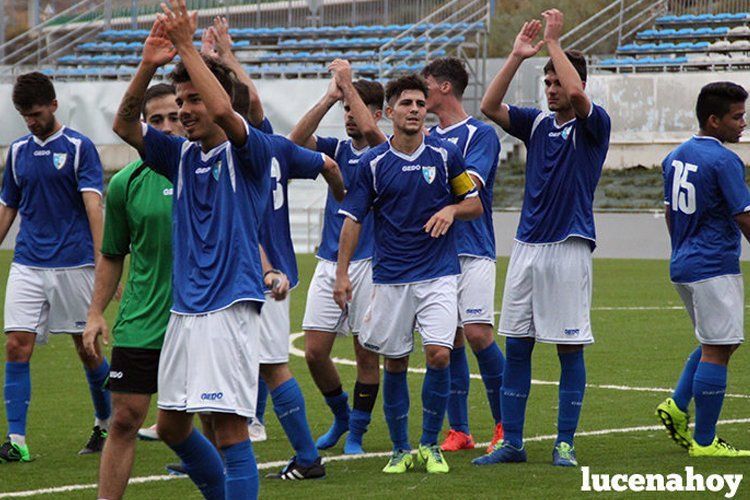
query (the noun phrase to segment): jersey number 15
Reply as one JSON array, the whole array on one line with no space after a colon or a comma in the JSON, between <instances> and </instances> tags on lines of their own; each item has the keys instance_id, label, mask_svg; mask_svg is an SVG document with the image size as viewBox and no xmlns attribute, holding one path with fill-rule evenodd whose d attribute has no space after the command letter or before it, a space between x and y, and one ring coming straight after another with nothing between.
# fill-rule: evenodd
<instances>
[{"instance_id":1,"label":"jersey number 15","mask_svg":"<svg viewBox=\"0 0 750 500\"><path fill-rule=\"evenodd\" d=\"M672 165L674 169L672 188L672 210L682 212L688 215L695 213L696 209L696 198L695 185L688 180L689 173L698 171L698 166L690 163L684 163L678 160L673 160Z\"/></svg>"}]
</instances>

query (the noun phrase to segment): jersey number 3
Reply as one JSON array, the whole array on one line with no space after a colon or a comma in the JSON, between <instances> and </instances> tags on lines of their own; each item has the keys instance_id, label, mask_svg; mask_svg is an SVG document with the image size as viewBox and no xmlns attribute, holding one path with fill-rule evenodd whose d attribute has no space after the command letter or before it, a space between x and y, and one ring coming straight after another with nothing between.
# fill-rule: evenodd
<instances>
[{"instance_id":1,"label":"jersey number 3","mask_svg":"<svg viewBox=\"0 0 750 500\"><path fill-rule=\"evenodd\" d=\"M279 163L277 159L273 156L271 164L271 176L273 183L273 189L272 194L274 210L278 210L282 208L285 201L283 187L281 183L281 171Z\"/></svg>"},{"instance_id":2,"label":"jersey number 3","mask_svg":"<svg viewBox=\"0 0 750 500\"><path fill-rule=\"evenodd\" d=\"M690 163L684 163L678 160L673 160L672 165L674 168L674 173L672 187L672 210L682 212L688 215L695 213L696 209L696 197L695 186L688 179L689 173L698 171L698 166Z\"/></svg>"}]
</instances>

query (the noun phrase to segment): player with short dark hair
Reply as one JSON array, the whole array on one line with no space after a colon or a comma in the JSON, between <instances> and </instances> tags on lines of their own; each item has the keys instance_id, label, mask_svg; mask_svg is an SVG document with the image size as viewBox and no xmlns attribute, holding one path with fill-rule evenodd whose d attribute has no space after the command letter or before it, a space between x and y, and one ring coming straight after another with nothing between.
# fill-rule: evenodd
<instances>
[{"instance_id":1,"label":"player with short dark hair","mask_svg":"<svg viewBox=\"0 0 750 500\"><path fill-rule=\"evenodd\" d=\"M742 234L750 242L750 191L745 183L745 167L743 161L723 144L738 142L746 125L745 109L748 92L733 82L714 82L703 87L697 99L696 112L700 130L697 134L670 153L662 163L664 178L665 216L671 240L670 278L685 305L694 327L694 333L700 345L689 356L672 396L657 406L656 412L673 440L688 450L691 457L737 457L750 456L750 450L738 450L716 436L716 425L720 415L726 390L728 364L731 356L744 340L744 289L739 260ZM691 438L688 407L692 398L695 402L695 427Z\"/></svg>"},{"instance_id":2,"label":"player with short dark hair","mask_svg":"<svg viewBox=\"0 0 750 500\"><path fill-rule=\"evenodd\" d=\"M543 28L539 19L525 23L515 40L512 52L486 92L482 102L482 111L505 130L525 143L527 152L524 198L520 221L507 272L498 332L507 337L501 401L504 438L490 454L473 460L478 465L527 461L522 432L531 382L531 359L535 341L556 344L561 369L557 426L558 434L553 447L552 464L558 466L577 466L574 438L582 408L586 379L583 348L594 341L590 320L592 285L592 253L595 247L593 200L608 148L611 125L606 110L591 102L585 91L585 71L576 61L584 60L563 50L559 41L563 30L563 14L555 8L541 13L545 21L543 40L535 41ZM550 114L537 109L508 106L503 101L515 73L524 60L537 54L545 44L550 56L544 75L545 93Z\"/></svg>"},{"instance_id":3,"label":"player with short dark hair","mask_svg":"<svg viewBox=\"0 0 750 500\"><path fill-rule=\"evenodd\" d=\"M500 401L504 357L494 338L494 322L495 262L495 241L492 217L492 197L500 150L500 143L494 128L468 115L463 107L462 100L469 76L461 60L450 57L434 60L423 69L422 73L428 85L427 111L437 115L440 123L430 129L430 134L455 144L463 154L467 170L478 190L484 211L480 218L470 221L456 221L455 226L457 248L461 265L458 287L458 306L459 326L451 353L450 370L451 388L447 411L450 428L441 448L445 451L455 451L474 448L474 441L469 428L468 409L468 398L470 375L465 349L465 338L476 357L495 425L490 450L503 436Z\"/></svg>"},{"instance_id":4,"label":"player with short dark hair","mask_svg":"<svg viewBox=\"0 0 750 500\"><path fill-rule=\"evenodd\" d=\"M372 291L372 274L371 261L373 253L372 215L364 217L361 239L353 257L349 272L353 287L353 295L343 314L333 299L339 240L343 218L337 213L341 205L329 192L326 202L321 242L317 254L318 261L308 292L303 327L305 334L305 356L312 377L334 416L334 421L327 432L318 439L316 444L319 449L332 448L348 430L344 446L344 454L363 454L362 441L369 425L379 389L379 356L360 347L356 339ZM326 93L316 105L305 114L290 134L290 139L299 144L324 153L335 158L341 170L347 189L351 189L359 165L359 160L370 148L385 142L386 138L377 125L382 113L384 95L383 86L376 82L365 80L352 81L352 71L348 61L337 59L328 68L334 74ZM348 406L348 395L343 389L338 372L331 359L331 353L337 334L349 334L353 336L357 370L352 409ZM333 105L342 100L347 140L314 136L320 122Z\"/></svg>"},{"instance_id":5,"label":"player with short dark hair","mask_svg":"<svg viewBox=\"0 0 750 500\"><path fill-rule=\"evenodd\" d=\"M393 123L394 133L389 141L368 151L360 160L355 179L339 212L345 216L340 238L334 298L343 310L353 294L348 267L357 246L363 219L372 211L374 222L373 293L357 340L363 347L385 357L383 404L394 452L383 473L404 473L413 466L408 433L409 392L406 376L409 356L414 347L413 330L418 330L422 336L427 368L422 389L422 433L417 458L429 473L448 473L449 467L437 442L445 412L450 388L449 361L457 324L457 286L460 267L452 225L455 219L468 220L481 216L482 206L476 188L465 168L461 152L453 144L423 133L428 94L427 84L417 75L408 75L389 82L386 87L387 115Z\"/></svg>"},{"instance_id":6,"label":"player with short dark hair","mask_svg":"<svg viewBox=\"0 0 750 500\"><path fill-rule=\"evenodd\" d=\"M107 432L111 411L109 394L103 386L109 372L108 360L86 353L81 340L93 285L95 264L98 260L102 234L102 168L96 148L87 137L61 124L55 116L58 106L53 84L48 76L35 72L18 76L13 88L13 102L31 133L13 142L8 153L0 198L0 242L4 239L18 213L22 219L7 283L5 303L6 360L4 397L8 424L8 440L0 446L0 462L26 462L32 460L26 442L26 420L31 394L30 361L35 343L45 343L48 334L70 333L85 370L95 411L94 429L87 444L79 453L84 454L101 451Z\"/></svg>"}]
</instances>

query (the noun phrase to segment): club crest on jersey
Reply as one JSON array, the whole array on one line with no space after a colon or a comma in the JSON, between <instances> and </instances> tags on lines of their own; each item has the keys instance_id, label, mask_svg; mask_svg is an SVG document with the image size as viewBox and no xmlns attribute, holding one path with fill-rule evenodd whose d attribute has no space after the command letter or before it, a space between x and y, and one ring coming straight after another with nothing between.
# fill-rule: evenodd
<instances>
[{"instance_id":1,"label":"club crest on jersey","mask_svg":"<svg viewBox=\"0 0 750 500\"><path fill-rule=\"evenodd\" d=\"M436 176L436 167L432 166L422 166L421 171L424 178L427 183L430 184L433 182Z\"/></svg>"},{"instance_id":2,"label":"club crest on jersey","mask_svg":"<svg viewBox=\"0 0 750 500\"><path fill-rule=\"evenodd\" d=\"M567 140L567 139L570 134L571 128L573 127L569 126L565 128L564 128L561 133L561 136L563 140Z\"/></svg>"},{"instance_id":3,"label":"club crest on jersey","mask_svg":"<svg viewBox=\"0 0 750 500\"><path fill-rule=\"evenodd\" d=\"M213 165L212 170L212 174L215 180L218 181L220 176L221 171L222 163L220 160Z\"/></svg>"},{"instance_id":4,"label":"club crest on jersey","mask_svg":"<svg viewBox=\"0 0 750 500\"><path fill-rule=\"evenodd\" d=\"M459 138L457 137L451 137L447 139L447 141L453 143L451 144L457 145L458 143Z\"/></svg>"},{"instance_id":5,"label":"club crest on jersey","mask_svg":"<svg viewBox=\"0 0 750 500\"><path fill-rule=\"evenodd\" d=\"M53 156L53 165L54 165L56 169L60 170L65 165L67 158L67 153L54 153Z\"/></svg>"}]
</instances>

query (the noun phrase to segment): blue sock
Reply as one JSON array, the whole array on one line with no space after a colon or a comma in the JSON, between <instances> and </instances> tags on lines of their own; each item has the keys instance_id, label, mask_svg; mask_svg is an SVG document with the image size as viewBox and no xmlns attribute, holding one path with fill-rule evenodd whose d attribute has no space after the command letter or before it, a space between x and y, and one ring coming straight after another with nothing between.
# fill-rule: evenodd
<instances>
[{"instance_id":1,"label":"blue sock","mask_svg":"<svg viewBox=\"0 0 750 500\"><path fill-rule=\"evenodd\" d=\"M385 370L383 382L383 399L385 419L388 427L394 450L411 450L408 435L408 416L410 403L409 398L409 392L406 372L390 372Z\"/></svg>"},{"instance_id":2,"label":"blue sock","mask_svg":"<svg viewBox=\"0 0 750 500\"><path fill-rule=\"evenodd\" d=\"M722 408L727 382L727 366L704 362L699 362L693 382L693 389L695 404L695 420L694 439L699 445L704 446L710 445L715 437L716 425Z\"/></svg>"},{"instance_id":3,"label":"blue sock","mask_svg":"<svg viewBox=\"0 0 750 500\"><path fill-rule=\"evenodd\" d=\"M255 418L262 424L264 424L264 419L267 402L268 394L268 387L264 381L259 377L258 390L257 401L256 405Z\"/></svg>"},{"instance_id":4,"label":"blue sock","mask_svg":"<svg viewBox=\"0 0 750 500\"><path fill-rule=\"evenodd\" d=\"M465 350L465 345L452 350L450 357L450 393L448 401L447 410L448 418L451 429L468 434L470 433L468 422L468 395L470 383L470 377L468 361Z\"/></svg>"},{"instance_id":5,"label":"blue sock","mask_svg":"<svg viewBox=\"0 0 750 500\"><path fill-rule=\"evenodd\" d=\"M181 460L189 476L207 500L225 500L225 480L224 465L217 449L197 430L193 430L186 440L179 444L171 447Z\"/></svg>"},{"instance_id":6,"label":"blue sock","mask_svg":"<svg viewBox=\"0 0 750 500\"><path fill-rule=\"evenodd\" d=\"M28 409L31 397L31 387L30 366L29 362L6 362L5 371L4 397L8 426L8 434L14 434L25 436L26 432L26 424Z\"/></svg>"},{"instance_id":7,"label":"blue sock","mask_svg":"<svg viewBox=\"0 0 750 500\"><path fill-rule=\"evenodd\" d=\"M420 440L420 444L430 446L437 444L438 436L442 426L450 393L450 367L438 369L427 366L426 373L423 381L422 394L423 415L422 418L422 435Z\"/></svg>"},{"instance_id":8,"label":"blue sock","mask_svg":"<svg viewBox=\"0 0 750 500\"><path fill-rule=\"evenodd\" d=\"M478 363L481 376L484 384L489 405L496 425L502 422L502 416L500 400L500 396L502 385L505 359L498 345L494 342L490 345L481 351L475 353Z\"/></svg>"},{"instance_id":9,"label":"blue sock","mask_svg":"<svg viewBox=\"0 0 750 500\"><path fill-rule=\"evenodd\" d=\"M85 369L96 418L100 420L108 420L111 414L111 406L110 393L104 386L110 371L110 367L105 357L102 362L96 369L92 370Z\"/></svg>"},{"instance_id":10,"label":"blue sock","mask_svg":"<svg viewBox=\"0 0 750 500\"><path fill-rule=\"evenodd\" d=\"M586 373L583 350L572 352L558 353L561 369L559 392L558 423L558 434L556 444L563 441L573 446L574 435L579 421L586 384Z\"/></svg>"},{"instance_id":11,"label":"blue sock","mask_svg":"<svg viewBox=\"0 0 750 500\"><path fill-rule=\"evenodd\" d=\"M679 409L686 412L693 395L693 382L696 370L702 354L701 346L698 346L689 356L673 393L672 397Z\"/></svg>"},{"instance_id":12,"label":"blue sock","mask_svg":"<svg viewBox=\"0 0 750 500\"><path fill-rule=\"evenodd\" d=\"M525 411L531 385L531 357L535 342L523 339L507 338L506 343L506 362L503 373L503 382L501 400L504 434L504 442L520 449L523 445L523 428L525 420Z\"/></svg>"},{"instance_id":13,"label":"blue sock","mask_svg":"<svg viewBox=\"0 0 750 500\"><path fill-rule=\"evenodd\" d=\"M326 403L333 413L336 420L342 422L346 422L348 424L350 410L348 406L348 394L343 391L338 396L326 396L325 399Z\"/></svg>"},{"instance_id":14,"label":"blue sock","mask_svg":"<svg viewBox=\"0 0 750 500\"><path fill-rule=\"evenodd\" d=\"M351 411L349 423L349 434L348 438L352 441L358 444L362 445L363 436L367 430L371 420L371 412L366 412L355 408Z\"/></svg>"},{"instance_id":15,"label":"blue sock","mask_svg":"<svg viewBox=\"0 0 750 500\"><path fill-rule=\"evenodd\" d=\"M304 398L296 379L291 378L272 391L271 396L275 412L295 452L299 464L303 466L310 466L319 456L308 425Z\"/></svg>"},{"instance_id":16,"label":"blue sock","mask_svg":"<svg viewBox=\"0 0 750 500\"><path fill-rule=\"evenodd\" d=\"M259 476L256 462L253 451L251 440L247 440L221 449L224 456L226 464L226 470L225 489L226 499L237 500L253 500L258 498L259 490Z\"/></svg>"}]
</instances>

